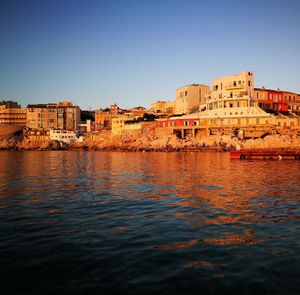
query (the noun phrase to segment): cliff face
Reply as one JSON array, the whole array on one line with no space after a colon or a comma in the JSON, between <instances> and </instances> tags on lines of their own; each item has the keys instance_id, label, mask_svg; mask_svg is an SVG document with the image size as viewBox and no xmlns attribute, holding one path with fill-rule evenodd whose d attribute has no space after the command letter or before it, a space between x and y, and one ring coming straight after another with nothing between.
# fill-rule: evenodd
<instances>
[{"instance_id":1,"label":"cliff face","mask_svg":"<svg viewBox=\"0 0 300 295\"><path fill-rule=\"evenodd\" d=\"M0 137L0 149L19 150L64 150L68 149L68 145L64 143L56 141L52 141L50 140L46 142L31 142L24 138L22 133L18 132L14 134L9 136L4 136Z\"/></svg>"},{"instance_id":2,"label":"cliff face","mask_svg":"<svg viewBox=\"0 0 300 295\"><path fill-rule=\"evenodd\" d=\"M13 149L32 150L36 149L43 150L64 150L69 149L74 150L78 149L89 150L112 150L153 151L175 151L188 150L203 151L207 150L226 151L235 150L236 148L251 149L276 148L281 148L300 149L300 136L299 132L293 131L283 134L268 135L263 138L243 140L239 139L236 135L211 135L207 137L195 138L188 136L182 140L173 135L159 137L152 131L147 133L121 136L113 136L110 132L96 135L88 134L83 142L79 142L69 145L56 141L49 141L42 143L34 143L30 142L20 134L18 133L8 137L0 138L0 149Z\"/></svg>"},{"instance_id":3,"label":"cliff face","mask_svg":"<svg viewBox=\"0 0 300 295\"><path fill-rule=\"evenodd\" d=\"M4 136L0 136L0 149L15 149L20 142L22 141L23 137L22 133L17 132L15 133Z\"/></svg>"},{"instance_id":4,"label":"cliff face","mask_svg":"<svg viewBox=\"0 0 300 295\"><path fill-rule=\"evenodd\" d=\"M255 139L241 140L236 135L211 135L207 137L199 138L193 138L188 136L184 139L178 139L175 135L158 137L153 133L125 136L119 136L105 135L97 137L97 139L88 136L82 143L77 143L69 146L70 149L80 149L82 148L94 150L141 150L152 151L195 150L208 150L227 151L234 150L239 147L246 149L279 148L289 148L300 149L300 134L292 132L290 134L284 135L280 135L278 134L265 136L264 138Z\"/></svg>"}]
</instances>

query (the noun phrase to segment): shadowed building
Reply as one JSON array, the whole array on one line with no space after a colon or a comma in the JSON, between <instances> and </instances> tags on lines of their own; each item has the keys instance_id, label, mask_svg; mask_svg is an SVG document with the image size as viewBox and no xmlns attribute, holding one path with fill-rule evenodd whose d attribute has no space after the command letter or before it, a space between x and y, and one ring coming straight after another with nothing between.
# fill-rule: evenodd
<instances>
[{"instance_id":1,"label":"shadowed building","mask_svg":"<svg viewBox=\"0 0 300 295\"><path fill-rule=\"evenodd\" d=\"M52 103L44 104L31 104L27 106L27 127L31 129L40 130L48 130L52 129L65 130L77 130L78 126L80 122L80 109L78 106L74 106L71 102L60 102L56 104Z\"/></svg>"},{"instance_id":2,"label":"shadowed building","mask_svg":"<svg viewBox=\"0 0 300 295\"><path fill-rule=\"evenodd\" d=\"M26 127L27 118L27 114L26 109L22 109L20 105L18 103L11 101L4 101L0 102L0 136L8 135L20 130L24 127Z\"/></svg>"}]
</instances>

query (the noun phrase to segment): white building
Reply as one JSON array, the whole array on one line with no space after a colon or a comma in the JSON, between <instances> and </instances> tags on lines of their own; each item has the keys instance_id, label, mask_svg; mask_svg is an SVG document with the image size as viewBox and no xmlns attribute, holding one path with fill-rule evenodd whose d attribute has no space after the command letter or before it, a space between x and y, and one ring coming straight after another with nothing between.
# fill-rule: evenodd
<instances>
[{"instance_id":1,"label":"white building","mask_svg":"<svg viewBox=\"0 0 300 295\"><path fill-rule=\"evenodd\" d=\"M55 140L64 142L68 144L78 141L78 139L75 131L61 130L50 130L50 140Z\"/></svg>"},{"instance_id":2,"label":"white building","mask_svg":"<svg viewBox=\"0 0 300 295\"><path fill-rule=\"evenodd\" d=\"M212 90L211 95L207 97L205 103L201 105L199 116L203 118L244 118L250 117L263 118L267 119L271 117L270 115L257 106L253 96L254 94L254 77L252 72L244 71L239 74L220 78L213 80L212 85Z\"/></svg>"}]
</instances>

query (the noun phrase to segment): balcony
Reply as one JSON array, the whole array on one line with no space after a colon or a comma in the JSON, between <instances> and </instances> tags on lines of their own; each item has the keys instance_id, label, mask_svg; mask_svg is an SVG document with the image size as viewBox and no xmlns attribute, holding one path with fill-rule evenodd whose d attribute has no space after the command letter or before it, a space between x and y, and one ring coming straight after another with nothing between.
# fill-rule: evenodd
<instances>
[{"instance_id":1,"label":"balcony","mask_svg":"<svg viewBox=\"0 0 300 295\"><path fill-rule=\"evenodd\" d=\"M245 88L244 84L240 83L229 83L225 85L224 84L224 88L225 90L229 90L244 89Z\"/></svg>"}]
</instances>

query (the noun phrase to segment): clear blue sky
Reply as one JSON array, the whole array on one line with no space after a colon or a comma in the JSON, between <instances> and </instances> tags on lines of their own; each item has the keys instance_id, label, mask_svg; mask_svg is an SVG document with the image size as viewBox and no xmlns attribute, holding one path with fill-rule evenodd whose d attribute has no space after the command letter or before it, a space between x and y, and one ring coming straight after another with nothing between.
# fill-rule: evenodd
<instances>
[{"instance_id":1,"label":"clear blue sky","mask_svg":"<svg viewBox=\"0 0 300 295\"><path fill-rule=\"evenodd\" d=\"M211 80L220 76L237 73L243 70L253 70L255 75L255 85L300 92L300 1L296 0L225 1L161 0L90 0L80 1L48 0L27 1L0 0L0 100L14 98L25 107L30 103L56 102L62 100L71 100L83 109L105 107L115 102L121 107L131 107L141 105L147 107L156 100L174 100L176 88L192 83L202 83L211 85Z\"/></svg>"}]
</instances>

